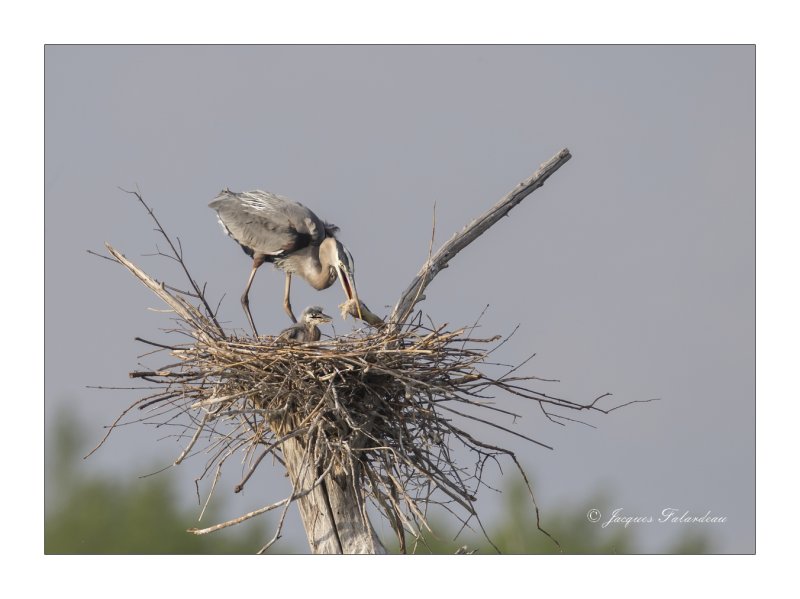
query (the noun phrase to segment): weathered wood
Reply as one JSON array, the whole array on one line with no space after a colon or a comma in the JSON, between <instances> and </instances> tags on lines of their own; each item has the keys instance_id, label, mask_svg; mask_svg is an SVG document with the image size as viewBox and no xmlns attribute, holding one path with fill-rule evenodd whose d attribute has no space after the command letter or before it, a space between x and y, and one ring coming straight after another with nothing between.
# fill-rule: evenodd
<instances>
[{"instance_id":1,"label":"weathered wood","mask_svg":"<svg viewBox=\"0 0 800 599\"><path fill-rule=\"evenodd\" d=\"M181 318L192 325L194 331L197 331L200 339L207 342L211 341L211 337L208 333L209 321L201 314L199 310L177 295L172 294L160 283L148 275L107 242L106 247L113 258L125 267L147 287L171 307L174 312Z\"/></svg>"},{"instance_id":2,"label":"weathered wood","mask_svg":"<svg viewBox=\"0 0 800 599\"><path fill-rule=\"evenodd\" d=\"M360 509L363 502L361 491L355 489L353 481L345 474L327 473L319 480L322 473L317 472L305 439L291 438L281 445L290 479L294 487L294 495L301 493L317 485L312 491L296 499L311 552L317 554L374 554L386 552L366 516Z\"/></svg>"},{"instance_id":3,"label":"weathered wood","mask_svg":"<svg viewBox=\"0 0 800 599\"><path fill-rule=\"evenodd\" d=\"M402 294L396 304L388 320L394 326L401 324L408 318L416 304L424 299L423 292L437 274L448 266L448 262L458 253L485 232L538 187L542 186L547 179L566 162L572 157L569 150L564 148L549 160L541 165L537 171L500 200L485 213L474 220L442 246L423 266L411 283Z\"/></svg>"}]
</instances>

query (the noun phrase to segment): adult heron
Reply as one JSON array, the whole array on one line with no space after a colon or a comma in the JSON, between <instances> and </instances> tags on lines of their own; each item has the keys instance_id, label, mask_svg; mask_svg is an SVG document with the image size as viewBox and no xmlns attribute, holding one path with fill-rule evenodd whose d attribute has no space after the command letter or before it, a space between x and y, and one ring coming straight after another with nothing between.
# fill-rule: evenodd
<instances>
[{"instance_id":1,"label":"adult heron","mask_svg":"<svg viewBox=\"0 0 800 599\"><path fill-rule=\"evenodd\" d=\"M294 323L298 322L291 308L290 295L292 274L297 274L317 290L327 289L338 277L349 301L355 301L356 306L360 307L354 279L354 261L347 249L335 237L338 227L322 220L313 212L303 205L276 194L259 190L237 193L225 189L208 205L216 211L223 230L239 244L247 255L253 259L252 268L241 301L243 307L254 334L258 335L249 307L248 294L258 267L269 261L285 273L284 309Z\"/></svg>"},{"instance_id":2,"label":"adult heron","mask_svg":"<svg viewBox=\"0 0 800 599\"><path fill-rule=\"evenodd\" d=\"M323 313L322 308L318 306L312 306L305 309L301 314L299 321L295 324L281 332L279 336L281 338L293 340L301 342L310 342L319 341L321 334L317 326L326 323L333 321L331 317Z\"/></svg>"}]
</instances>

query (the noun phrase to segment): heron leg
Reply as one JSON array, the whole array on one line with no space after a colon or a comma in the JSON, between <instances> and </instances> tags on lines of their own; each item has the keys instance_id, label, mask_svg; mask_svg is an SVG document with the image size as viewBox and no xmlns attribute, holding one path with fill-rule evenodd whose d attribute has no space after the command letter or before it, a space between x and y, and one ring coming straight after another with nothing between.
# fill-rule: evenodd
<instances>
[{"instance_id":1,"label":"heron leg","mask_svg":"<svg viewBox=\"0 0 800 599\"><path fill-rule=\"evenodd\" d=\"M285 282L284 309L292 321L292 322L297 323L297 320L292 310L290 299L291 277L291 273L287 272Z\"/></svg>"},{"instance_id":2,"label":"heron leg","mask_svg":"<svg viewBox=\"0 0 800 599\"><path fill-rule=\"evenodd\" d=\"M249 292L257 270L260 265L264 262L263 258L259 259L255 257L252 268L247 284L241 299L241 303L253 332L256 337L258 337L258 333L253 320L249 307Z\"/></svg>"}]
</instances>

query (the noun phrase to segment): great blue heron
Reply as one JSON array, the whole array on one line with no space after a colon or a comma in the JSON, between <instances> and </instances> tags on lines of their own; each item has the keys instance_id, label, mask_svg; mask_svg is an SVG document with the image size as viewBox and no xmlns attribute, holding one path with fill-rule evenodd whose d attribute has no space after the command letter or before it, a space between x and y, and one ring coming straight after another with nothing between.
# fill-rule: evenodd
<instances>
[{"instance_id":1,"label":"great blue heron","mask_svg":"<svg viewBox=\"0 0 800 599\"><path fill-rule=\"evenodd\" d=\"M317 325L331 322L332 318L322 312L322 308L318 306L312 306L305 309L302 313L298 322L280 333L279 337L293 340L301 342L310 342L317 341L322 337Z\"/></svg>"},{"instance_id":2,"label":"great blue heron","mask_svg":"<svg viewBox=\"0 0 800 599\"><path fill-rule=\"evenodd\" d=\"M273 193L258 190L240 193L235 193L225 189L208 205L217 212L218 220L227 234L240 244L246 254L253 258L252 269L242 296L241 302L253 331L257 333L249 308L248 294L258 267L265 262L271 262L285 273L284 309L293 322L297 322L291 307L290 292L292 275L297 274L317 290L327 289L338 277L348 299L360 307L354 279L354 261L347 249L334 237L339 228L322 220L305 206Z\"/></svg>"}]
</instances>

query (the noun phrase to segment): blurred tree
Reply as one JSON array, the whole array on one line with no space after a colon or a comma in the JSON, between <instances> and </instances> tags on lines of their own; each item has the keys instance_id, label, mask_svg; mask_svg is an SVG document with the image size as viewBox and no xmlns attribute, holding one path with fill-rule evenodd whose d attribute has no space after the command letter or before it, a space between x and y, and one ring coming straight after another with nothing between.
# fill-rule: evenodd
<instances>
[{"instance_id":1,"label":"blurred tree","mask_svg":"<svg viewBox=\"0 0 800 599\"><path fill-rule=\"evenodd\" d=\"M626 554L641 553L636 546L636 529L619 527L602 529L600 523L591 523L585 515L593 508L598 508L603 513L610 512L607 508L611 503L606 496L599 494L587 500L582 507L564 509L558 512L550 510L543 517L542 527L559 542L561 548L537 528L535 515L527 489L521 477L516 477L504 491L503 519L487 531L490 537L502 554L554 554L562 552L566 554ZM453 554L459 546L466 545L470 551L476 549L481 554L496 554L495 549L479 534L465 532L453 541L456 532L438 522L432 522L436 535L426 535L424 543L419 543L417 553ZM686 532L674 543L657 552L667 554L700 554L710 552L710 538L698 533ZM394 543L393 551L399 551Z\"/></svg>"},{"instance_id":2,"label":"blurred tree","mask_svg":"<svg viewBox=\"0 0 800 599\"><path fill-rule=\"evenodd\" d=\"M186 523L196 521L196 509L178 509L171 478L153 477L122 482L105 476L81 477L76 466L81 460L81 427L69 413L58 413L55 418L52 435L47 444L45 554L254 554L271 535L265 523L254 521L209 535L195 536L186 532ZM561 544L561 549L538 529L527 490L521 478L515 478L504 491L503 519L487 532L503 554L542 554L562 552L568 554L636 554L636 529L619 527L604 529L584 517L592 507L606 513L612 502L604 495L596 495L580 507L546 512L542 526ZM454 541L455 531L441 522L432 520L435 535L428 534L417 548L417 553L451 554L462 544L483 554L494 554L495 550L481 535L467 531ZM670 554L701 554L710 552L710 538L698 533L686 532L677 541L657 553ZM292 553L294 549L283 541L274 548L276 553ZM395 553L400 549L390 539L385 547ZM205 515L213 522L215 515L209 507Z\"/></svg>"},{"instance_id":3,"label":"blurred tree","mask_svg":"<svg viewBox=\"0 0 800 599\"><path fill-rule=\"evenodd\" d=\"M152 477L122 482L106 476L81 477L77 464L81 461L80 440L83 436L74 418L65 413L58 413L53 424L51 437L47 445L46 494L48 499L45 517L45 554L254 554L270 536L264 523L253 522L209 535L196 536L186 532L187 523L196 521L197 511L192 509L182 510L178 508L171 480L167 477ZM210 507L205 516L212 521L216 517ZM290 548L282 544L277 550L286 553Z\"/></svg>"}]
</instances>

